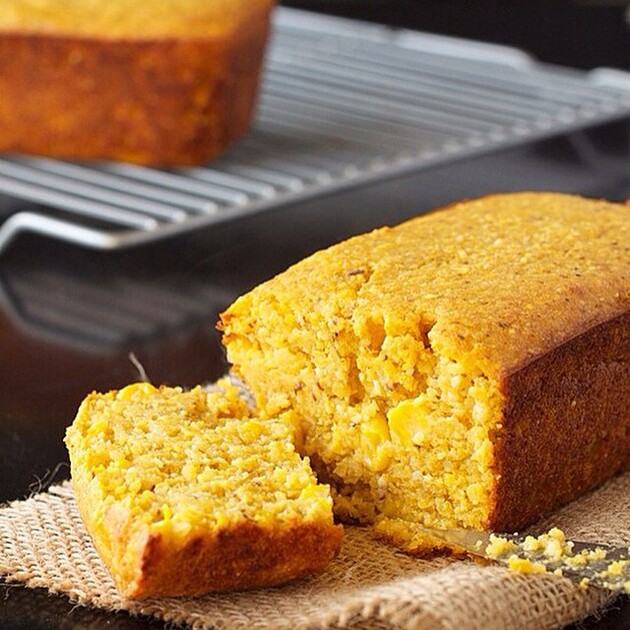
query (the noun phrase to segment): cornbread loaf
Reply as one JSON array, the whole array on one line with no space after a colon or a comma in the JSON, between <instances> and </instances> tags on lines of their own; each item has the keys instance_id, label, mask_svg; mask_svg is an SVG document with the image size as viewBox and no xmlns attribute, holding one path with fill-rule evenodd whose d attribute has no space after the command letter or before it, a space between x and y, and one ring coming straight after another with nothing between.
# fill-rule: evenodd
<instances>
[{"instance_id":1,"label":"cornbread loaf","mask_svg":"<svg viewBox=\"0 0 630 630\"><path fill-rule=\"evenodd\" d=\"M183 165L203 162L220 152L247 130L252 116L273 0L163 0L147 3L134 0L3 0L0 15L0 151L22 152L78 159L114 159L153 165Z\"/></svg>"},{"instance_id":2,"label":"cornbread loaf","mask_svg":"<svg viewBox=\"0 0 630 630\"><path fill-rule=\"evenodd\" d=\"M238 299L220 318L229 359L254 394L261 414L293 422L300 452L310 457L319 478L332 484L336 510L341 517L374 525L376 533L418 554L442 545L422 528L468 528L513 532L627 467L630 444L630 207L551 192L494 195L458 204L399 225L359 236L317 253Z\"/></svg>"},{"instance_id":3,"label":"cornbread loaf","mask_svg":"<svg viewBox=\"0 0 630 630\"><path fill-rule=\"evenodd\" d=\"M194 595L206 592L274 585L324 569L338 553L342 527L334 525L329 488L317 483L307 460L302 459L294 449L290 427L280 420L257 421L234 387L224 380L220 391L209 393L200 388L189 391L140 383L104 394L93 393L86 398L65 437L71 460L72 482L83 521L120 592L127 597Z\"/></svg>"}]
</instances>

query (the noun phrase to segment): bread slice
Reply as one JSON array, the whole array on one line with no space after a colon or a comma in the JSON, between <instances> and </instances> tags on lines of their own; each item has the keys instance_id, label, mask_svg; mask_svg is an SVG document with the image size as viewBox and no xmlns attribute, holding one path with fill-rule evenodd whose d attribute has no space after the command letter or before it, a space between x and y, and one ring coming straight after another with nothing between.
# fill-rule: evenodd
<instances>
[{"instance_id":1,"label":"bread slice","mask_svg":"<svg viewBox=\"0 0 630 630\"><path fill-rule=\"evenodd\" d=\"M161 0L157 2L138 2L134 0L37 0L3 0L0 24L0 150L79 159L113 159L160 166L197 164L219 154L247 130L254 110L273 0Z\"/></svg>"},{"instance_id":2,"label":"bread slice","mask_svg":"<svg viewBox=\"0 0 630 630\"><path fill-rule=\"evenodd\" d=\"M359 236L317 253L238 299L220 318L230 362L254 393L262 415L285 418L296 426L300 452L309 456L320 478L332 484L337 513L343 518L373 524L377 532L409 550L422 553L441 544L427 536L422 528L516 530L583 493L628 466L630 448L630 207L551 192L495 195L461 203L399 225Z\"/></svg>"},{"instance_id":3,"label":"bread slice","mask_svg":"<svg viewBox=\"0 0 630 630\"><path fill-rule=\"evenodd\" d=\"M307 461L295 453L290 428L282 421L257 419L239 396L237 388L223 380L220 391L209 393L199 387L189 391L140 383L104 394L93 393L83 402L65 438L71 461L72 482L83 521L122 595L129 597L196 595L207 592L270 586L325 569L338 553L342 535L341 527L334 524L329 487L318 484Z\"/></svg>"}]
</instances>

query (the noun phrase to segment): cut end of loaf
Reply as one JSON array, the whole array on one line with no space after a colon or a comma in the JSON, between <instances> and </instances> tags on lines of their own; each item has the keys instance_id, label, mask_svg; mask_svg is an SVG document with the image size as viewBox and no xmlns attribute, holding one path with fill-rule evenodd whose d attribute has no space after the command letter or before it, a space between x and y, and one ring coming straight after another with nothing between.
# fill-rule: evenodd
<instances>
[{"instance_id":1,"label":"cut end of loaf","mask_svg":"<svg viewBox=\"0 0 630 630\"><path fill-rule=\"evenodd\" d=\"M375 524L378 534L410 550L428 546L415 525L438 529L483 528L489 519L494 481L491 433L498 430L503 401L497 382L472 363L464 364L439 352L434 346L435 328L429 323L411 320L405 311L382 318L376 311L365 313L359 308L343 317L345 303L326 304L329 314L317 308L299 315L290 309L268 309L266 301L254 302L247 297L233 308L245 308L253 321L261 322L254 335L239 328L228 313L224 321L230 359L238 366L246 381L253 384L261 408L294 424L300 451L309 456L319 477L332 485L336 512L344 520ZM349 281L344 288L343 301L360 303L361 285L356 274L346 275Z\"/></svg>"}]
</instances>

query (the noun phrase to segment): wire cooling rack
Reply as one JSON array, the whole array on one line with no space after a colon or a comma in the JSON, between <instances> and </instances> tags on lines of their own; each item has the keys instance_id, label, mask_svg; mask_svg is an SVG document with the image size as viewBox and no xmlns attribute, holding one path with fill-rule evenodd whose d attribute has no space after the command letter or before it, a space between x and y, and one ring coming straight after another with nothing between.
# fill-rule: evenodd
<instances>
[{"instance_id":1,"label":"wire cooling rack","mask_svg":"<svg viewBox=\"0 0 630 630\"><path fill-rule=\"evenodd\" d=\"M163 170L118 163L82 164L35 157L5 156L0 160L0 216L0 252L21 233L27 231L93 248L106 249L123 248L187 232L286 204L445 163L630 116L630 73L601 69L587 73L542 65L516 49L378 26L283 8L275 13L274 32L268 53L256 120L248 136L220 158L202 167Z\"/></svg>"}]
</instances>

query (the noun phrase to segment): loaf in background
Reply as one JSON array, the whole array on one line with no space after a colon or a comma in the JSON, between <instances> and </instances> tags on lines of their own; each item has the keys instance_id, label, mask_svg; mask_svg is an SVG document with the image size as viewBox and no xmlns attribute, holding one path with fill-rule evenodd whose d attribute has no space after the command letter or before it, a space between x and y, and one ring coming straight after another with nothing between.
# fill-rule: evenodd
<instances>
[{"instance_id":1,"label":"loaf in background","mask_svg":"<svg viewBox=\"0 0 630 630\"><path fill-rule=\"evenodd\" d=\"M111 159L158 166L200 164L224 150L248 129L254 109L273 0L161 0L157 2L139 2L135 0L37 0L3 0L0 15L0 150L76 159Z\"/></svg>"}]
</instances>

